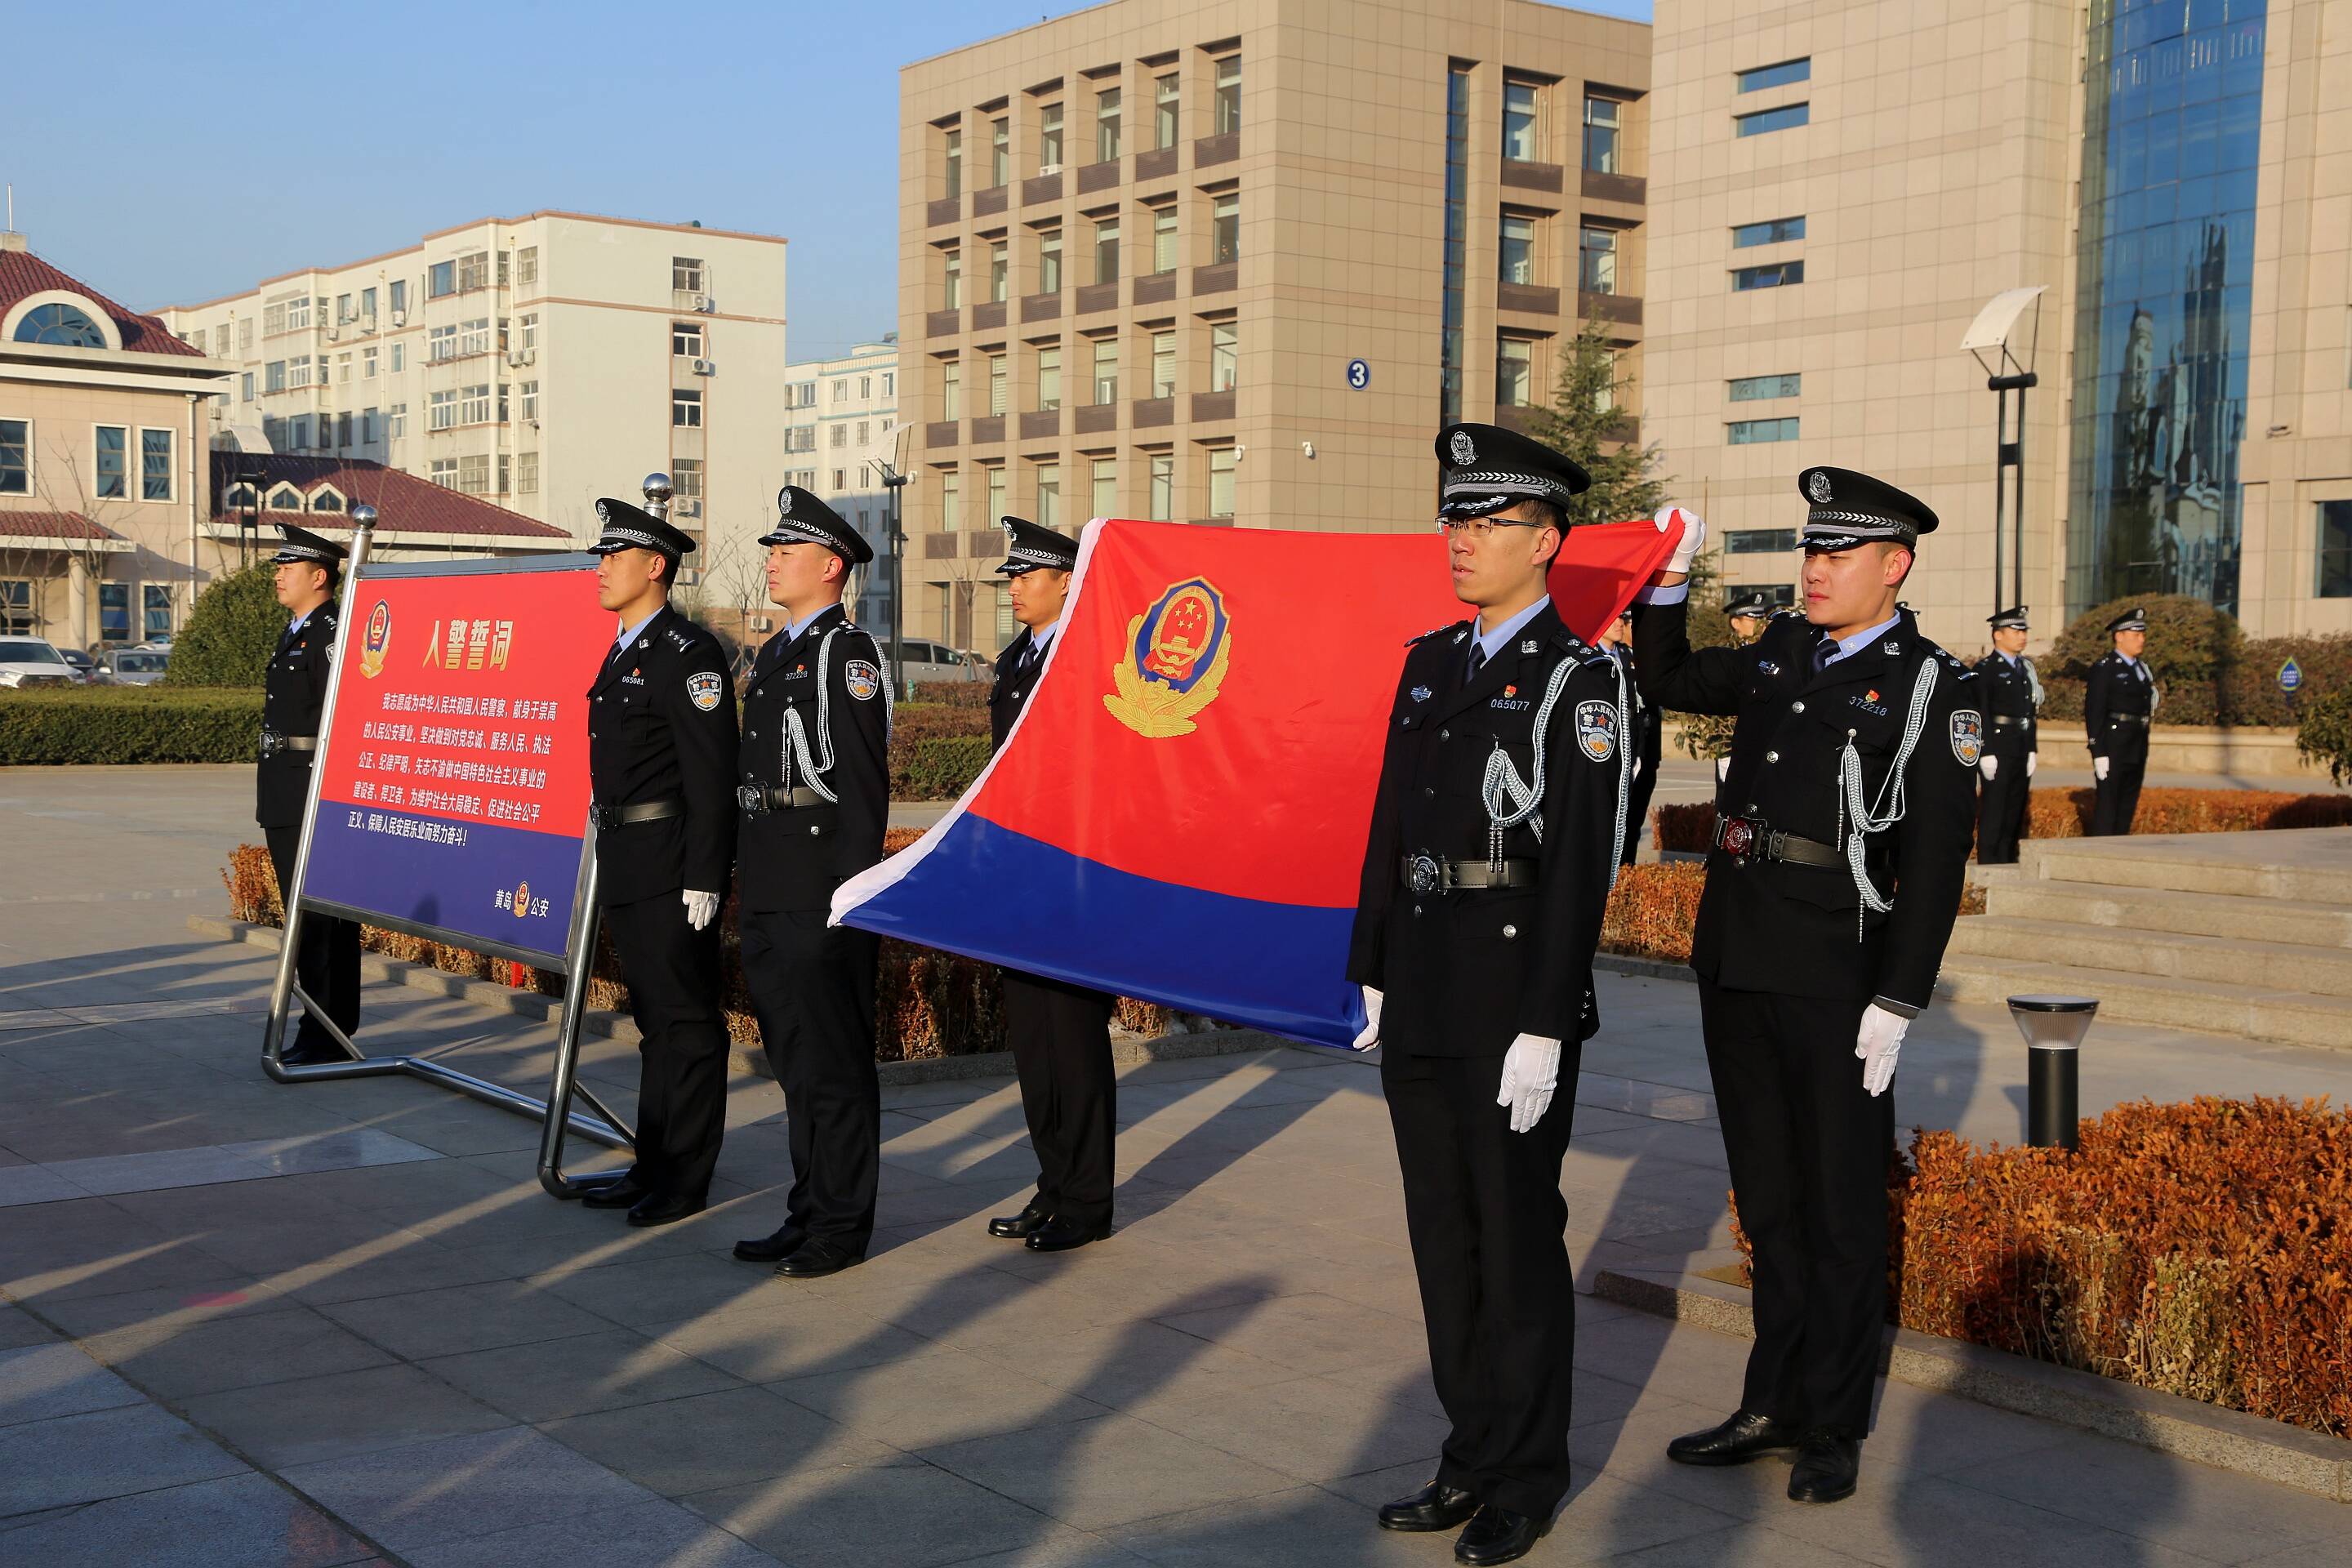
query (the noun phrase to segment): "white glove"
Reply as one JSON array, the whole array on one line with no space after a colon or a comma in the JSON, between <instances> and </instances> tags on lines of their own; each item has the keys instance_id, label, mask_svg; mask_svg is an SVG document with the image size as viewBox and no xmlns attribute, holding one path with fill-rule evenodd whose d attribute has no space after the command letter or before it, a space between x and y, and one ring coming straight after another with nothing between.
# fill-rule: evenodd
<instances>
[{"instance_id":1,"label":"white glove","mask_svg":"<svg viewBox=\"0 0 2352 1568\"><path fill-rule=\"evenodd\" d=\"M688 921L692 929L698 931L705 929L716 916L719 907L719 896L712 892L684 890L681 895Z\"/></svg>"},{"instance_id":2,"label":"white glove","mask_svg":"<svg viewBox=\"0 0 2352 1568\"><path fill-rule=\"evenodd\" d=\"M1369 1050L1380 1045L1380 1020L1383 1001L1383 993L1379 989L1364 985L1361 990L1368 1022L1352 1042L1352 1048L1358 1051Z\"/></svg>"},{"instance_id":3,"label":"white glove","mask_svg":"<svg viewBox=\"0 0 2352 1568\"><path fill-rule=\"evenodd\" d=\"M1640 777L1643 763L1643 759L1637 757L1633 761L1631 778L1636 782Z\"/></svg>"},{"instance_id":4,"label":"white glove","mask_svg":"<svg viewBox=\"0 0 2352 1568\"><path fill-rule=\"evenodd\" d=\"M2029 752L2025 763L2026 773L2029 779L2033 777L2036 770L2038 756L2038 752Z\"/></svg>"},{"instance_id":5,"label":"white glove","mask_svg":"<svg viewBox=\"0 0 2352 1568\"><path fill-rule=\"evenodd\" d=\"M1660 532L1665 532L1678 526L1682 529L1680 542L1662 570L1669 574L1688 574L1691 563L1705 539L1705 525L1697 514L1679 506L1668 505L1658 510L1654 519Z\"/></svg>"},{"instance_id":6,"label":"white glove","mask_svg":"<svg viewBox=\"0 0 2352 1568\"><path fill-rule=\"evenodd\" d=\"M1980 771L1985 780L1993 781L1996 777L1998 770L1998 758L1989 753L1981 757L1979 764Z\"/></svg>"},{"instance_id":7,"label":"white glove","mask_svg":"<svg viewBox=\"0 0 2352 1568\"><path fill-rule=\"evenodd\" d=\"M2108 776L2110 769L2110 759L2103 755L2094 759L2095 780L2105 782Z\"/></svg>"},{"instance_id":8,"label":"white glove","mask_svg":"<svg viewBox=\"0 0 2352 1568\"><path fill-rule=\"evenodd\" d=\"M1861 1021L1854 1055L1864 1062L1863 1085L1872 1098L1883 1094L1890 1085L1895 1074L1898 1052L1910 1020L1873 1003L1866 1008Z\"/></svg>"},{"instance_id":9,"label":"white glove","mask_svg":"<svg viewBox=\"0 0 2352 1568\"><path fill-rule=\"evenodd\" d=\"M1719 782L1727 778L1730 758L1727 756L1717 760L1716 769Z\"/></svg>"},{"instance_id":10,"label":"white glove","mask_svg":"<svg viewBox=\"0 0 2352 1568\"><path fill-rule=\"evenodd\" d=\"M1559 1039L1521 1034L1515 1038L1505 1057L1496 1103L1510 1109L1509 1126L1517 1133L1534 1129L1551 1103L1557 1085L1562 1048Z\"/></svg>"}]
</instances>

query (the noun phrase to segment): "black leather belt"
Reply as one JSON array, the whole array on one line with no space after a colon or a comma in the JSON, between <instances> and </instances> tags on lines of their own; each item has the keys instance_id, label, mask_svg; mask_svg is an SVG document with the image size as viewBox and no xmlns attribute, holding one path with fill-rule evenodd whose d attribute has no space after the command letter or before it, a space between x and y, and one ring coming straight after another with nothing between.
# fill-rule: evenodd
<instances>
[{"instance_id":1,"label":"black leather belt","mask_svg":"<svg viewBox=\"0 0 2352 1568\"><path fill-rule=\"evenodd\" d=\"M2031 717L1995 715L1990 717L1990 721L1995 727L2021 726L2027 729L2032 728L2035 721Z\"/></svg>"},{"instance_id":2,"label":"black leather belt","mask_svg":"<svg viewBox=\"0 0 2352 1568\"><path fill-rule=\"evenodd\" d=\"M592 819L600 831L680 816L685 812L685 804L680 800L670 799L645 803L619 805L591 805Z\"/></svg>"},{"instance_id":3,"label":"black leather belt","mask_svg":"<svg viewBox=\"0 0 2352 1568\"><path fill-rule=\"evenodd\" d=\"M1484 859L1456 859L1423 855L1403 857L1399 869L1404 887L1415 894L1458 890L1533 887L1538 879L1539 862L1528 858L1507 858L1498 864Z\"/></svg>"},{"instance_id":4,"label":"black leather belt","mask_svg":"<svg viewBox=\"0 0 2352 1568\"><path fill-rule=\"evenodd\" d=\"M2147 726L2152 723L2152 716L2144 714L2110 714L2107 721L2110 725L2124 724Z\"/></svg>"},{"instance_id":5,"label":"black leather belt","mask_svg":"<svg viewBox=\"0 0 2352 1568\"><path fill-rule=\"evenodd\" d=\"M737 804L745 814L755 816L790 809L805 808L829 803L814 789L806 786L795 786L788 790L775 786L746 784L738 787L736 794Z\"/></svg>"},{"instance_id":6,"label":"black leather belt","mask_svg":"<svg viewBox=\"0 0 2352 1568\"><path fill-rule=\"evenodd\" d=\"M284 752L307 752L315 751L317 743L316 736L299 736L286 735L264 729L259 735L259 757L265 761Z\"/></svg>"},{"instance_id":7,"label":"black leather belt","mask_svg":"<svg viewBox=\"0 0 2352 1568\"><path fill-rule=\"evenodd\" d=\"M1819 867L1844 866L1844 855L1833 846L1794 834L1773 830L1762 819L1717 815L1712 843L1738 860L1770 859Z\"/></svg>"}]
</instances>

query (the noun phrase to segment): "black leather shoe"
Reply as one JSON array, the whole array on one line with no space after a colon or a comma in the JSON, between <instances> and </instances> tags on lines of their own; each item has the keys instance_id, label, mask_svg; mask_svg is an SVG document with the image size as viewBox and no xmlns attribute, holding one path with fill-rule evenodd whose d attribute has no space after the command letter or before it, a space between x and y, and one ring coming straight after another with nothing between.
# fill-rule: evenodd
<instances>
[{"instance_id":1,"label":"black leather shoe","mask_svg":"<svg viewBox=\"0 0 2352 1568\"><path fill-rule=\"evenodd\" d=\"M1832 1502L1851 1496L1856 1490L1859 1464L1859 1441L1827 1430L1807 1432L1790 1479L1788 1495L1791 1501L1822 1503Z\"/></svg>"},{"instance_id":2,"label":"black leather shoe","mask_svg":"<svg viewBox=\"0 0 2352 1568\"><path fill-rule=\"evenodd\" d=\"M1454 1556L1457 1563L1481 1566L1512 1562L1527 1554L1545 1531L1549 1521L1490 1504L1480 1507L1455 1542Z\"/></svg>"},{"instance_id":3,"label":"black leather shoe","mask_svg":"<svg viewBox=\"0 0 2352 1568\"><path fill-rule=\"evenodd\" d=\"M790 1279L815 1279L834 1274L863 1262L862 1256L853 1255L833 1243L821 1237L812 1237L805 1240L776 1266L776 1276Z\"/></svg>"},{"instance_id":4,"label":"black leather shoe","mask_svg":"<svg viewBox=\"0 0 2352 1568\"><path fill-rule=\"evenodd\" d=\"M588 1193L581 1200L584 1207L595 1209L633 1209L652 1195L649 1190L631 1179L625 1179L617 1183Z\"/></svg>"},{"instance_id":5,"label":"black leather shoe","mask_svg":"<svg viewBox=\"0 0 2352 1568\"><path fill-rule=\"evenodd\" d=\"M707 1200L700 1195L648 1195L628 1211L627 1223L635 1227L651 1227L673 1223L703 1212Z\"/></svg>"},{"instance_id":6,"label":"black leather shoe","mask_svg":"<svg viewBox=\"0 0 2352 1568\"><path fill-rule=\"evenodd\" d=\"M988 1229L991 1236L1002 1238L1023 1239L1041 1229L1051 1218L1051 1211L1034 1199L1016 1215L994 1217L989 1223Z\"/></svg>"},{"instance_id":7,"label":"black leather shoe","mask_svg":"<svg viewBox=\"0 0 2352 1568\"><path fill-rule=\"evenodd\" d=\"M765 1237L740 1239L733 1245L733 1256L736 1259L748 1262L773 1264L792 1255L806 1239L805 1233L786 1225Z\"/></svg>"},{"instance_id":8,"label":"black leather shoe","mask_svg":"<svg viewBox=\"0 0 2352 1568\"><path fill-rule=\"evenodd\" d=\"M1479 1508L1473 1493L1433 1480L1417 1492L1381 1506L1378 1514L1378 1522L1382 1529L1409 1532L1430 1532L1455 1529L1472 1517Z\"/></svg>"},{"instance_id":9,"label":"black leather shoe","mask_svg":"<svg viewBox=\"0 0 2352 1568\"><path fill-rule=\"evenodd\" d=\"M1798 1447L1804 1435L1794 1425L1741 1410L1715 1427L1674 1438L1667 1447L1667 1457L1675 1462L1699 1466L1727 1466L1747 1463L1765 1454Z\"/></svg>"},{"instance_id":10,"label":"black leather shoe","mask_svg":"<svg viewBox=\"0 0 2352 1568\"><path fill-rule=\"evenodd\" d=\"M1044 1252L1058 1252L1069 1250L1109 1237L1112 1225L1107 1219L1096 1225L1086 1225L1056 1215L1027 1237L1024 1245L1030 1250Z\"/></svg>"}]
</instances>

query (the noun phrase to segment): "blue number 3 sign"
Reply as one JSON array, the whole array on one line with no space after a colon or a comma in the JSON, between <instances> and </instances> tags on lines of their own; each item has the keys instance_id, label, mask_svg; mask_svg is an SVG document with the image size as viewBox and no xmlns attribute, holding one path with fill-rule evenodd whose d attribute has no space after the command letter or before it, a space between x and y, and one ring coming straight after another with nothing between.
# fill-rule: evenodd
<instances>
[{"instance_id":1,"label":"blue number 3 sign","mask_svg":"<svg viewBox=\"0 0 2352 1568\"><path fill-rule=\"evenodd\" d=\"M1350 360L1347 365L1346 375L1348 384L1353 390L1363 390L1369 387L1370 378L1370 370L1367 362L1360 358Z\"/></svg>"}]
</instances>

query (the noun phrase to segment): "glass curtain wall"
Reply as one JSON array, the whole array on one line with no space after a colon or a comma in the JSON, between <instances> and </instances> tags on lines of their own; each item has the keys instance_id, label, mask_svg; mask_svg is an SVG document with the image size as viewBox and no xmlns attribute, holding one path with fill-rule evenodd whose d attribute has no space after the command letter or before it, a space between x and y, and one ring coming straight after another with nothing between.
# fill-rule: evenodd
<instances>
[{"instance_id":1,"label":"glass curtain wall","mask_svg":"<svg viewBox=\"0 0 2352 1568\"><path fill-rule=\"evenodd\" d=\"M1461 419L1463 387L1464 294L1466 232L1466 180L1469 72L1465 67L1450 67L1446 92L1446 132L1443 228L1444 243L1441 323L1441 424L1450 424Z\"/></svg>"}]
</instances>

